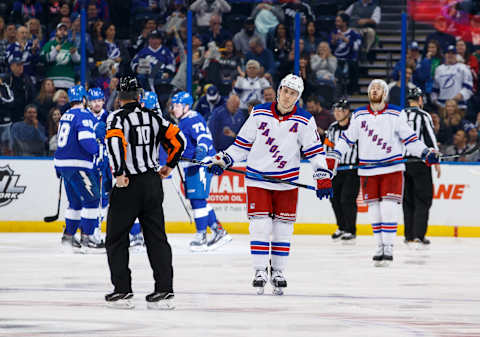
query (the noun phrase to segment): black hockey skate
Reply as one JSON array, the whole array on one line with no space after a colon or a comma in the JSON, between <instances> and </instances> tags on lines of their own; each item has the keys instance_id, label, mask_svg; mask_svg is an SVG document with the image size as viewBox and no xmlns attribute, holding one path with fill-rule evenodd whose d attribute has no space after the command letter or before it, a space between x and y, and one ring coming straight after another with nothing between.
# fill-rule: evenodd
<instances>
[{"instance_id":1,"label":"black hockey skate","mask_svg":"<svg viewBox=\"0 0 480 337\"><path fill-rule=\"evenodd\" d=\"M66 234L65 231L62 237L61 242L61 243L65 251L67 251L79 253L81 252L81 246L80 242L76 239L74 235Z\"/></svg>"},{"instance_id":2,"label":"black hockey skate","mask_svg":"<svg viewBox=\"0 0 480 337\"><path fill-rule=\"evenodd\" d=\"M331 236L331 238L335 241L339 240L345 233L345 232L339 229L337 229Z\"/></svg>"},{"instance_id":3,"label":"black hockey skate","mask_svg":"<svg viewBox=\"0 0 480 337\"><path fill-rule=\"evenodd\" d=\"M383 265L384 251L384 246L382 245L378 245L375 254L372 259L374 262L374 266L376 267L380 267Z\"/></svg>"},{"instance_id":4,"label":"black hockey skate","mask_svg":"<svg viewBox=\"0 0 480 337\"><path fill-rule=\"evenodd\" d=\"M99 241L97 239L92 233L92 235L82 234L80 243L82 247L82 252L85 253L95 253L99 254L106 253L105 246L105 244L103 240Z\"/></svg>"},{"instance_id":5,"label":"black hockey skate","mask_svg":"<svg viewBox=\"0 0 480 337\"><path fill-rule=\"evenodd\" d=\"M343 245L354 245L356 242L356 235L351 233L345 232L340 239Z\"/></svg>"},{"instance_id":6,"label":"black hockey skate","mask_svg":"<svg viewBox=\"0 0 480 337\"><path fill-rule=\"evenodd\" d=\"M264 291L264 288L268 280L268 276L266 268L265 270L257 270L256 269L254 278L252 282L252 286L257 289L257 295L263 295Z\"/></svg>"},{"instance_id":7,"label":"black hockey skate","mask_svg":"<svg viewBox=\"0 0 480 337\"><path fill-rule=\"evenodd\" d=\"M273 294L279 296L283 295L283 288L287 288L287 282L281 270L276 270L272 268L271 269L271 276L270 281L273 287Z\"/></svg>"},{"instance_id":8,"label":"black hockey skate","mask_svg":"<svg viewBox=\"0 0 480 337\"><path fill-rule=\"evenodd\" d=\"M132 301L133 295L133 293L124 293L114 292L109 294L105 295L105 299L107 303L107 306L111 308L122 309L133 309L134 305Z\"/></svg>"},{"instance_id":9,"label":"black hockey skate","mask_svg":"<svg viewBox=\"0 0 480 337\"><path fill-rule=\"evenodd\" d=\"M388 244L390 245L384 245L383 264L384 267L386 267L390 265L393 261L393 244Z\"/></svg>"},{"instance_id":10,"label":"black hockey skate","mask_svg":"<svg viewBox=\"0 0 480 337\"><path fill-rule=\"evenodd\" d=\"M154 292L146 296L147 306L148 309L161 310L170 310L175 309L174 298L174 293L172 292Z\"/></svg>"}]
</instances>

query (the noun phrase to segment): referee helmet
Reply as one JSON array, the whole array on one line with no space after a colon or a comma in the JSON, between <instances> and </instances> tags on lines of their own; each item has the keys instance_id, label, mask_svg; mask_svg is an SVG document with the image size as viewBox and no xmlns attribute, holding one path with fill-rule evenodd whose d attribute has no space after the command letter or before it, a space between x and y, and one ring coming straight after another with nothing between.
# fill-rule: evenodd
<instances>
[{"instance_id":1,"label":"referee helmet","mask_svg":"<svg viewBox=\"0 0 480 337\"><path fill-rule=\"evenodd\" d=\"M423 97L423 93L421 89L417 87L414 88L410 89L409 90L407 95L407 99L410 100L418 100L419 97Z\"/></svg>"}]
</instances>

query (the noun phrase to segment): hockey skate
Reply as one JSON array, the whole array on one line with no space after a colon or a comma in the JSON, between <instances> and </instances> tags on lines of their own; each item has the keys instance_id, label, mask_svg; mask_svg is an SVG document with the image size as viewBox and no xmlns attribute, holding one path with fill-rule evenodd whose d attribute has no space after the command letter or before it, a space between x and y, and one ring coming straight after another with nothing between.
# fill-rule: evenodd
<instances>
[{"instance_id":1,"label":"hockey skate","mask_svg":"<svg viewBox=\"0 0 480 337\"><path fill-rule=\"evenodd\" d=\"M146 296L147 306L148 309L161 310L170 310L175 309L174 296L174 294L170 292L154 292Z\"/></svg>"},{"instance_id":2,"label":"hockey skate","mask_svg":"<svg viewBox=\"0 0 480 337\"><path fill-rule=\"evenodd\" d=\"M216 227L212 228L213 236L213 237L207 244L209 250L213 250L217 249L231 241L232 241L232 238L222 226L218 223Z\"/></svg>"},{"instance_id":3,"label":"hockey skate","mask_svg":"<svg viewBox=\"0 0 480 337\"><path fill-rule=\"evenodd\" d=\"M102 241L97 241L97 239L94 234L90 235L82 234L80 243L81 245L81 249L83 253L97 253L99 254L106 253L105 246L105 244L102 239Z\"/></svg>"},{"instance_id":4,"label":"hockey skate","mask_svg":"<svg viewBox=\"0 0 480 337\"><path fill-rule=\"evenodd\" d=\"M130 249L131 247L133 251L138 252L144 252L145 250L145 244L143 235L141 232L135 235L130 235Z\"/></svg>"},{"instance_id":5,"label":"hockey skate","mask_svg":"<svg viewBox=\"0 0 480 337\"><path fill-rule=\"evenodd\" d=\"M345 233L345 232L339 229L337 229L331 236L331 238L335 241L339 240Z\"/></svg>"},{"instance_id":6,"label":"hockey skate","mask_svg":"<svg viewBox=\"0 0 480 337\"><path fill-rule=\"evenodd\" d=\"M252 285L255 289L256 287L257 295L263 295L264 291L264 288L268 280L268 277L267 270L257 270L256 269L254 278L252 282Z\"/></svg>"},{"instance_id":7,"label":"hockey skate","mask_svg":"<svg viewBox=\"0 0 480 337\"><path fill-rule=\"evenodd\" d=\"M208 250L206 232L197 232L195 235L194 240L190 242L190 250L194 252L203 252Z\"/></svg>"},{"instance_id":8,"label":"hockey skate","mask_svg":"<svg viewBox=\"0 0 480 337\"><path fill-rule=\"evenodd\" d=\"M356 244L356 235L351 233L345 232L340 239L343 245L352 245Z\"/></svg>"},{"instance_id":9,"label":"hockey skate","mask_svg":"<svg viewBox=\"0 0 480 337\"><path fill-rule=\"evenodd\" d=\"M431 241L425 238L421 239L420 238L416 238L413 242L415 246L415 249L420 250L425 250L429 249L430 242Z\"/></svg>"},{"instance_id":10,"label":"hockey skate","mask_svg":"<svg viewBox=\"0 0 480 337\"><path fill-rule=\"evenodd\" d=\"M63 246L64 251L79 253L81 252L81 246L80 242L76 239L74 235L72 235L64 233L61 240L62 248Z\"/></svg>"},{"instance_id":11,"label":"hockey skate","mask_svg":"<svg viewBox=\"0 0 480 337\"><path fill-rule=\"evenodd\" d=\"M377 246L377 249L373 257L374 265L375 267L379 267L383 266L384 248L385 247L381 244Z\"/></svg>"},{"instance_id":12,"label":"hockey skate","mask_svg":"<svg viewBox=\"0 0 480 337\"><path fill-rule=\"evenodd\" d=\"M134 305L132 301L133 295L133 293L122 293L115 292L105 295L105 299L107 304L107 307L118 309L133 309Z\"/></svg>"},{"instance_id":13,"label":"hockey skate","mask_svg":"<svg viewBox=\"0 0 480 337\"><path fill-rule=\"evenodd\" d=\"M279 296L283 295L283 288L287 287L287 282L281 270L276 270L272 268L271 269L270 281L273 287L273 295L277 295Z\"/></svg>"},{"instance_id":14,"label":"hockey skate","mask_svg":"<svg viewBox=\"0 0 480 337\"><path fill-rule=\"evenodd\" d=\"M384 245L383 264L384 267L388 267L393 261L393 244L387 244L389 245Z\"/></svg>"}]
</instances>

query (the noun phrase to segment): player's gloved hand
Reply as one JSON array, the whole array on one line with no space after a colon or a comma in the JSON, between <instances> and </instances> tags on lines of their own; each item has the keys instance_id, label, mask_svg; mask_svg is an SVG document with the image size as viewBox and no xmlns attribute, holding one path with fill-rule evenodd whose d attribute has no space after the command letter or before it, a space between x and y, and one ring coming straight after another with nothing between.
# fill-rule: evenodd
<instances>
[{"instance_id":1,"label":"player's gloved hand","mask_svg":"<svg viewBox=\"0 0 480 337\"><path fill-rule=\"evenodd\" d=\"M105 139L106 133L106 125L104 122L100 121L95 124L94 128L95 136L97 137L95 138L103 141Z\"/></svg>"},{"instance_id":2,"label":"player's gloved hand","mask_svg":"<svg viewBox=\"0 0 480 337\"><path fill-rule=\"evenodd\" d=\"M333 191L332 184L333 172L329 170L319 168L314 174L314 179L317 179L317 186L316 193L317 197L321 200L325 197L326 199L334 197L333 196Z\"/></svg>"},{"instance_id":3,"label":"player's gloved hand","mask_svg":"<svg viewBox=\"0 0 480 337\"><path fill-rule=\"evenodd\" d=\"M326 161L328 169L331 171L332 171L334 177L336 174L336 170L339 162L338 155L332 152L328 152L326 157Z\"/></svg>"},{"instance_id":4,"label":"player's gloved hand","mask_svg":"<svg viewBox=\"0 0 480 337\"><path fill-rule=\"evenodd\" d=\"M195 159L200 161L204 159L207 155L207 150L202 146L197 146L195 150Z\"/></svg>"},{"instance_id":5,"label":"player's gloved hand","mask_svg":"<svg viewBox=\"0 0 480 337\"><path fill-rule=\"evenodd\" d=\"M101 144L99 146L99 151L95 156L94 161L95 168L100 172L106 169L108 164L108 162L104 156L104 146L105 145Z\"/></svg>"},{"instance_id":6,"label":"player's gloved hand","mask_svg":"<svg viewBox=\"0 0 480 337\"><path fill-rule=\"evenodd\" d=\"M427 148L422 152L421 157L422 159L425 163L429 167L434 164L438 164L440 161L440 155L441 155L438 151L433 148Z\"/></svg>"},{"instance_id":7,"label":"player's gloved hand","mask_svg":"<svg viewBox=\"0 0 480 337\"><path fill-rule=\"evenodd\" d=\"M202 161L208 168L207 171L216 175L221 175L226 168L230 167L233 163L233 159L226 152L222 151L213 156L204 158Z\"/></svg>"}]
</instances>

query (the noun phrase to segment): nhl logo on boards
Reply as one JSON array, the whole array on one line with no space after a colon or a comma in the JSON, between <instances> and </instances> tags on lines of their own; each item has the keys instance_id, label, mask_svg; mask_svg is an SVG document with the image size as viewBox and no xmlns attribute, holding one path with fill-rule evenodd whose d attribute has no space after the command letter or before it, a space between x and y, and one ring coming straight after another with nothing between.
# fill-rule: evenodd
<instances>
[{"instance_id":1,"label":"nhl logo on boards","mask_svg":"<svg viewBox=\"0 0 480 337\"><path fill-rule=\"evenodd\" d=\"M18 195L25 193L26 186L19 186L17 185L20 175L14 173L14 172L8 165L6 166L0 167L0 208L9 204L14 200L18 199Z\"/></svg>"}]
</instances>

